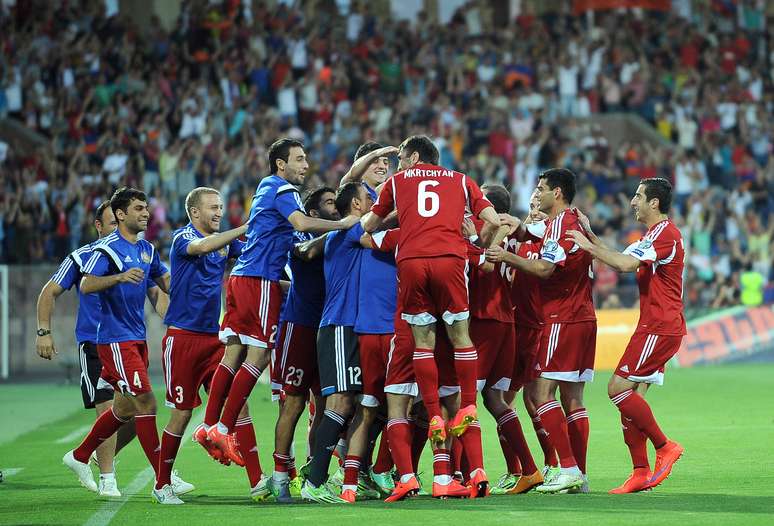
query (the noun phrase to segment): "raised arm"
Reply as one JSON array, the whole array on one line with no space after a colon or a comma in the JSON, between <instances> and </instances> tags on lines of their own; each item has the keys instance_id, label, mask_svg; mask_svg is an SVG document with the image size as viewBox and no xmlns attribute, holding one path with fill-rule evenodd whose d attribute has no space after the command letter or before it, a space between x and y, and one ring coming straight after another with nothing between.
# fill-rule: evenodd
<instances>
[{"instance_id":1,"label":"raised arm","mask_svg":"<svg viewBox=\"0 0 774 526\"><path fill-rule=\"evenodd\" d=\"M192 241L187 245L186 250L188 255L195 256L206 254L219 250L232 242L246 233L247 229L247 223L241 226L224 232L218 233Z\"/></svg>"},{"instance_id":2,"label":"raised arm","mask_svg":"<svg viewBox=\"0 0 774 526\"><path fill-rule=\"evenodd\" d=\"M398 152L397 148L393 146L385 146L385 147L375 150L357 159L353 164L349 170L343 177L340 182L339 186L342 186L350 182L357 182L361 180L363 175L370 164L375 160L381 157L390 155Z\"/></svg>"},{"instance_id":3,"label":"raised arm","mask_svg":"<svg viewBox=\"0 0 774 526\"><path fill-rule=\"evenodd\" d=\"M355 216L348 216L337 221L334 221L310 217L300 211L296 211L291 214L288 219L296 231L305 232L314 232L327 233L327 232L347 229L354 225L360 219Z\"/></svg>"}]
</instances>

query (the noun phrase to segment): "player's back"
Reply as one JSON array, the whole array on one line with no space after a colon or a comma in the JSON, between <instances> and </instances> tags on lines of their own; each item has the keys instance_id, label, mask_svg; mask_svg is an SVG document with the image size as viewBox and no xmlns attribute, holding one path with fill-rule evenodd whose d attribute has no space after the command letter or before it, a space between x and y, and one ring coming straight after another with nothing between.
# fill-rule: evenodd
<instances>
[{"instance_id":1,"label":"player's back","mask_svg":"<svg viewBox=\"0 0 774 526\"><path fill-rule=\"evenodd\" d=\"M325 241L324 258L324 267L326 294L324 307L320 323L321 327L329 325L344 326L355 326L357 311L357 300L359 281L359 268L362 251L360 244L360 237L364 232L361 223L357 223L347 230L341 230L329 233Z\"/></svg>"},{"instance_id":2,"label":"player's back","mask_svg":"<svg viewBox=\"0 0 774 526\"><path fill-rule=\"evenodd\" d=\"M83 269L90 258L94 247L99 241L98 240L81 247L69 254L61 264L50 280L67 290L74 286L78 292L79 302L76 320L75 334L77 342L96 342L97 330L101 311L99 293L85 294L80 291L80 281L84 274Z\"/></svg>"},{"instance_id":3,"label":"player's back","mask_svg":"<svg viewBox=\"0 0 774 526\"><path fill-rule=\"evenodd\" d=\"M554 272L543 284L542 289L543 308L545 323L569 323L583 321L591 321L596 319L592 295L592 283L593 275L592 264L593 258L585 251L567 239L567 231L572 230L584 231L578 220L577 214L570 209L566 209L550 222L543 240L540 257L556 265Z\"/></svg>"},{"instance_id":4,"label":"player's back","mask_svg":"<svg viewBox=\"0 0 774 526\"><path fill-rule=\"evenodd\" d=\"M310 261L305 261L295 256L291 250L288 256L288 266L291 276L291 284L280 319L309 327L318 327L325 301L324 258L317 258ZM314 239L314 235L310 233L294 232L293 239L295 244L302 243Z\"/></svg>"},{"instance_id":5,"label":"player's back","mask_svg":"<svg viewBox=\"0 0 774 526\"><path fill-rule=\"evenodd\" d=\"M513 322L513 308L511 300L508 268L505 263L495 264L495 269L488 273L477 265L471 265L470 272L469 292L470 296L470 315L479 319L494 320L507 323ZM504 246L508 247L508 238L502 241ZM474 248L475 252L484 253L481 249Z\"/></svg>"},{"instance_id":6,"label":"player's back","mask_svg":"<svg viewBox=\"0 0 774 526\"><path fill-rule=\"evenodd\" d=\"M389 334L394 332L394 317L397 300L397 274L395 258L393 253L362 249L359 268L358 307L358 312L355 327L355 332L363 334Z\"/></svg>"}]
</instances>

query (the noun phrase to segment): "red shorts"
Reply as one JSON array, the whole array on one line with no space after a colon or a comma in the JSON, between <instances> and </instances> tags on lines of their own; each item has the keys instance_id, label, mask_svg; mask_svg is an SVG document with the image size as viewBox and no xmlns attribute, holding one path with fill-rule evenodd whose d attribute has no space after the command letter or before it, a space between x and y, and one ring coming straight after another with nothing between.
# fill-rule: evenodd
<instances>
[{"instance_id":1,"label":"red shorts","mask_svg":"<svg viewBox=\"0 0 774 526\"><path fill-rule=\"evenodd\" d=\"M200 333L179 329L168 328L162 342L163 356L162 363L166 387L166 405L181 410L191 410L202 404L199 395L199 388L203 386L208 387L209 383L223 356L225 349L217 334Z\"/></svg>"},{"instance_id":2,"label":"red shorts","mask_svg":"<svg viewBox=\"0 0 774 526\"><path fill-rule=\"evenodd\" d=\"M391 343L386 366L385 393L413 396L417 396L418 391L413 368L413 357L415 346L410 327L406 321L396 315L395 327L396 331Z\"/></svg>"},{"instance_id":3,"label":"red shorts","mask_svg":"<svg viewBox=\"0 0 774 526\"><path fill-rule=\"evenodd\" d=\"M124 342L97 345L97 350L102 366L100 378L112 385L115 391L134 396L152 392L152 387L148 375L148 348L145 341L126 341Z\"/></svg>"},{"instance_id":4,"label":"red shorts","mask_svg":"<svg viewBox=\"0 0 774 526\"><path fill-rule=\"evenodd\" d=\"M459 383L457 378L454 360L454 350L445 330L436 332L436 345L434 353L436 365L438 370L439 396L444 397L456 394L460 391Z\"/></svg>"},{"instance_id":5,"label":"red shorts","mask_svg":"<svg viewBox=\"0 0 774 526\"><path fill-rule=\"evenodd\" d=\"M589 382L593 380L597 325L595 321L584 321L573 323L560 323L546 324L543 329L540 347L537 357L536 371L540 377L554 380L572 382Z\"/></svg>"},{"instance_id":6,"label":"red shorts","mask_svg":"<svg viewBox=\"0 0 774 526\"><path fill-rule=\"evenodd\" d=\"M361 404L368 407L378 407L385 399L385 392L386 372L393 334L359 334L359 343L360 365L362 373L362 390L363 396Z\"/></svg>"},{"instance_id":7,"label":"red shorts","mask_svg":"<svg viewBox=\"0 0 774 526\"><path fill-rule=\"evenodd\" d=\"M258 277L238 276L231 276L227 282L226 295L226 312L221 325L219 336L224 343L228 337L237 336L242 344L259 347L270 348L274 346L282 301L282 292L279 283Z\"/></svg>"},{"instance_id":8,"label":"red shorts","mask_svg":"<svg viewBox=\"0 0 774 526\"><path fill-rule=\"evenodd\" d=\"M478 355L477 364L477 387L480 392L485 387L503 391L509 390L511 382L515 350L514 345L515 338L513 322L504 322L495 320L481 319L473 317L470 324L470 336L475 346Z\"/></svg>"},{"instance_id":9,"label":"red shorts","mask_svg":"<svg viewBox=\"0 0 774 526\"><path fill-rule=\"evenodd\" d=\"M534 380L540 374L536 370L537 358L540 346L542 336L543 328L526 326L516 324L515 329L516 353L515 357L511 387L511 391L517 391Z\"/></svg>"},{"instance_id":10,"label":"red shorts","mask_svg":"<svg viewBox=\"0 0 774 526\"><path fill-rule=\"evenodd\" d=\"M271 381L272 393L276 397L283 392L296 395L306 395L311 388L315 395L320 395L320 388L317 358L317 328L297 324L293 322L282 321L279 336L277 340L277 346L272 355Z\"/></svg>"},{"instance_id":11,"label":"red shorts","mask_svg":"<svg viewBox=\"0 0 774 526\"><path fill-rule=\"evenodd\" d=\"M683 336L667 335L655 335L642 331L638 331L633 334L627 347L615 371L616 375L634 382L662 385L663 383L665 365L680 348Z\"/></svg>"},{"instance_id":12,"label":"red shorts","mask_svg":"<svg viewBox=\"0 0 774 526\"><path fill-rule=\"evenodd\" d=\"M437 321L440 316L448 325L455 321L467 319L469 315L468 311L467 260L448 256L427 258L414 258L403 260L398 264L399 295L398 302L403 312L402 317L412 325L428 325Z\"/></svg>"}]
</instances>

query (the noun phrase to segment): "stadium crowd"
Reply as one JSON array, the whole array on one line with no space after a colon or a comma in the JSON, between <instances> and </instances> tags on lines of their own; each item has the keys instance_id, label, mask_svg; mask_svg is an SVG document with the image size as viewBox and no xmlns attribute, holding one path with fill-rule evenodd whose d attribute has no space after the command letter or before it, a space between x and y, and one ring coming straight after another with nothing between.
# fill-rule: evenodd
<instances>
[{"instance_id":1,"label":"stadium crowd","mask_svg":"<svg viewBox=\"0 0 774 526\"><path fill-rule=\"evenodd\" d=\"M369 139L392 145L414 132L435 136L442 165L466 172L479 183L500 182L513 189L515 212L524 213L539 171L565 165L579 174L580 190L575 204L588 212L595 229L612 245L623 247L643 234L629 211L629 200L641 177L665 176L674 182L676 198L673 215L686 240L686 307L697 309L774 301L772 257L774 234L774 161L772 157L772 43L766 32L766 2L677 2L670 13L597 13L593 28L572 13L521 14L506 25L497 24L485 2L469 2L444 26L401 21L374 13L369 2L352 2L348 13L322 9L313 14L281 4L271 10L260 2L184 2L175 27L167 32L156 17L144 29L98 2L73 2L42 12L33 1L0 8L0 115L15 118L51 143L25 155L0 141L0 264L56 261L96 235L91 225L93 209L119 185L140 186L151 196L152 220L146 235L166 258L173 230L187 221L182 198L196 186L214 186L225 195L229 228L244 223L257 180L268 174L266 149L273 139L283 134L304 140L316 175L307 179L307 190L326 184L334 187L348 168L357 145ZM664 146L624 143L613 150L599 128L580 123L596 113L633 112L650 122L665 140ZM601 267L595 284L599 307L630 306L637 296L619 293L635 281Z\"/></svg>"}]
</instances>

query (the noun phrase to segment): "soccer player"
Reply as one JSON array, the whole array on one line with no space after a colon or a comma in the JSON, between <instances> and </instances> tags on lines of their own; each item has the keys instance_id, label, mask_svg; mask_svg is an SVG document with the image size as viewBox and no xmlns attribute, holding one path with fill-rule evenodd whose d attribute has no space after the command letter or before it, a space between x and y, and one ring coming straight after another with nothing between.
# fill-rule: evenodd
<instances>
[{"instance_id":1,"label":"soccer player","mask_svg":"<svg viewBox=\"0 0 774 526\"><path fill-rule=\"evenodd\" d=\"M362 391L362 375L357 336L354 331L357 312L357 292L359 284L359 267L362 254L360 239L364 231L359 222L348 229L326 235L324 250L324 268L326 295L317 338L319 377L322 395L325 399L324 414L316 434L313 455L308 467L308 476L302 488L302 497L308 501L336 503L354 502L357 480L353 488L348 485L343 486L342 497L335 496L325 484L332 452L347 421L355 411L354 405L355 395ZM362 217L374 203L361 183L347 183L337 190L335 203L340 215ZM349 441L349 450L361 454L367 440ZM350 429L351 433L359 432L358 427L362 427L362 418L356 418Z\"/></svg>"},{"instance_id":2,"label":"soccer player","mask_svg":"<svg viewBox=\"0 0 774 526\"><path fill-rule=\"evenodd\" d=\"M99 417L82 443L75 449L65 454L63 462L76 473L82 485L93 490L94 484L88 462L90 456L102 442L110 438L124 423L134 416L137 437L153 469L158 470L159 441L156 425L156 404L148 374L148 352L144 319L144 302L148 281L154 281L162 291L168 292L170 276L151 243L139 238L139 234L146 230L149 218L147 199L144 193L136 189L124 187L113 193L110 204L118 224L118 229L95 245L92 256L84 266L80 289L83 294L99 293L101 309L97 335L97 351L102 365L101 378L115 389L113 407ZM194 487L188 484L185 490L190 491Z\"/></svg>"},{"instance_id":3,"label":"soccer player","mask_svg":"<svg viewBox=\"0 0 774 526\"><path fill-rule=\"evenodd\" d=\"M38 298L37 309L38 328L36 342L37 353L44 359L51 360L57 353L51 330L51 316L56 298L74 286L78 289L79 303L75 330L80 368L80 384L84 408L95 409L97 418L112 407L113 397L113 389L107 384L99 382L102 367L96 348L97 329L100 310L99 296L95 294L81 294L79 285L82 275L82 270L92 253L96 240L72 252L61 264L56 272L43 288ZM127 422L117 433L106 440L95 450L100 472L97 494L104 497L120 497L114 473L114 457L134 436L134 422ZM100 240L115 231L117 224L109 202L105 201L95 210L93 223Z\"/></svg>"},{"instance_id":4,"label":"soccer player","mask_svg":"<svg viewBox=\"0 0 774 526\"><path fill-rule=\"evenodd\" d=\"M213 188L200 187L191 191L186 198L185 206L190 222L173 233L170 251L171 278L170 300L164 322L168 327L162 343L163 355L162 362L166 386L166 404L172 407L170 419L162 435L156 483L152 494L158 502L165 504L183 504L171 488L171 473L181 440L190 419L192 410L200 405L199 390L203 385L207 388L224 352L224 348L218 337L222 282L228 259L238 257L244 244L237 239L246 232L246 225L220 233L220 223L223 212L223 201L219 192ZM256 473L251 473L251 488L258 484L261 474L259 468ZM244 424L253 437L253 445L255 440L251 421ZM249 446L249 440L240 440L240 446ZM203 433L197 431L196 440L201 442ZM248 416L239 420L250 420ZM239 425L237 431L242 436Z\"/></svg>"},{"instance_id":5,"label":"soccer player","mask_svg":"<svg viewBox=\"0 0 774 526\"><path fill-rule=\"evenodd\" d=\"M388 180L371 212L361 220L366 231L374 232L394 208L398 213L401 235L397 257L399 288L399 302L403 318L411 325L416 347L414 368L420 392L430 417L428 433L433 442L443 442L446 438L446 425L442 418L438 397L438 372L434 359L436 320L443 319L454 350L455 368L460 383L462 407L450 424L452 434L459 436L466 432L470 424L476 421L476 352L468 333L468 307L466 241L462 236L461 227L466 207L488 224L481 231L486 247L500 224L499 218L490 203L484 198L477 184L463 174L437 166L439 154L429 137L413 135L403 142L399 151L399 171ZM485 472L478 470L471 484L485 494L488 487Z\"/></svg>"},{"instance_id":6,"label":"soccer player","mask_svg":"<svg viewBox=\"0 0 774 526\"><path fill-rule=\"evenodd\" d=\"M393 154L397 153L398 149L393 146L384 146L375 142L368 142L361 145L356 152L354 158L354 163L340 181L339 187L349 182L362 182L366 188L372 200L376 201L378 196L377 191L380 186L385 182L389 174L389 156Z\"/></svg>"},{"instance_id":7,"label":"soccer player","mask_svg":"<svg viewBox=\"0 0 774 526\"><path fill-rule=\"evenodd\" d=\"M546 323L542 336L537 365L541 375L535 379L534 402L537 407L536 412L548 434L548 438L560 457L560 473L535 489L540 492L553 493L561 491L588 492L585 463L589 428L587 412L583 406L584 383L593 380L596 333L596 320L591 291L592 258L567 238L567 231L580 229L577 213L570 208L575 192L575 175L569 170L561 168L548 170L540 174L537 187L540 210L548 215L549 221L542 243L539 259L526 258L506 252L502 247L492 247L487 252L488 259L493 262L503 261L520 271L533 274L543 279L542 286L543 313ZM561 394L561 405L555 398L557 387Z\"/></svg>"},{"instance_id":8,"label":"soccer player","mask_svg":"<svg viewBox=\"0 0 774 526\"><path fill-rule=\"evenodd\" d=\"M220 338L227 344L222 367L218 368L212 382L212 393L208 400L208 412L221 413L219 423L208 428L208 439L228 458L241 466L244 462L239 452L238 443L233 433L241 409L265 367L270 363L270 350L273 346L280 315L282 293L279 281L287 260L287 254L293 243L293 231L308 232L325 232L350 228L358 219L354 217L333 221L311 217L305 214L296 185L303 183L308 166L303 144L293 139L283 138L272 144L269 150L269 165L273 173L261 180L252 201L245 247L232 271L227 284L226 313L221 325Z\"/></svg>"},{"instance_id":9,"label":"soccer player","mask_svg":"<svg viewBox=\"0 0 774 526\"><path fill-rule=\"evenodd\" d=\"M314 237L311 233L294 232L295 247L288 254L288 265L291 276L291 285L283 308L274 367L278 386L284 395L275 429L274 471L271 483L278 502L288 502L290 497L291 472L296 461L291 455L291 448L298 420L303 412L310 390L315 398L314 407L324 408L324 403L320 391L317 357L317 330L319 326L325 299L325 281L322 258L315 252ZM334 221L341 219L335 205L335 192L332 188L322 187L309 194L304 201L304 208L310 217ZM309 435L312 439L317 426L313 426Z\"/></svg>"},{"instance_id":10,"label":"soccer player","mask_svg":"<svg viewBox=\"0 0 774 526\"><path fill-rule=\"evenodd\" d=\"M674 465L685 449L678 443L668 439L659 426L644 396L651 384L662 385L666 362L679 350L686 328L682 300L684 246L680 231L668 217L672 196L672 185L664 178L643 179L631 201L636 220L647 226L647 232L639 241L630 245L621 253L606 247L593 233L590 228L585 228L593 243L578 231L568 231L570 238L582 249L619 272L635 272L640 294L640 317L635 331L608 384L608 395L620 412L625 441L630 451L634 468L629 478L620 486L611 490L613 494L632 493L657 486L668 477ZM646 445L649 439L656 449L656 461L651 474Z\"/></svg>"}]
</instances>

